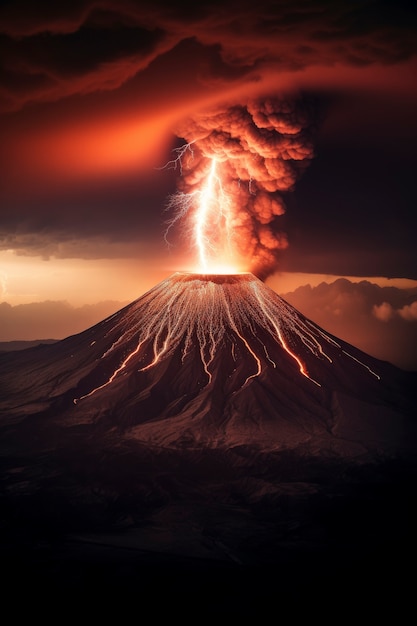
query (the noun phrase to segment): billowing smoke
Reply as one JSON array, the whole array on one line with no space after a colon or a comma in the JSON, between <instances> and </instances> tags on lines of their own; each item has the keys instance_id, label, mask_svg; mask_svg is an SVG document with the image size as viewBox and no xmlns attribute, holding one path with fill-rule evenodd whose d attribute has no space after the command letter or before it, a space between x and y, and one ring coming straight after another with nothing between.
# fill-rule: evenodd
<instances>
[{"instance_id":1,"label":"billowing smoke","mask_svg":"<svg viewBox=\"0 0 417 626\"><path fill-rule=\"evenodd\" d=\"M296 182L314 155L311 136L312 113L310 104L276 98L251 100L247 104L219 107L187 119L176 130L176 134L188 143L181 153L181 175L178 182L180 194L190 197L204 184L210 161L215 158L221 168L222 186L231 207L229 225L237 255L246 260L249 270L263 279L277 270L279 253L288 246L286 234L282 231L282 216L285 212L284 195L293 190Z\"/></svg>"}]
</instances>

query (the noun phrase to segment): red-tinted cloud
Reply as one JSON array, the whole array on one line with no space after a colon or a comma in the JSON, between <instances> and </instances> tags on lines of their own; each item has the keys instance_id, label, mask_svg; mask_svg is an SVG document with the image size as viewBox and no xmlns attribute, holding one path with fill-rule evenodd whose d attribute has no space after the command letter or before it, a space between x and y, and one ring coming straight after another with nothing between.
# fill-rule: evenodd
<instances>
[{"instance_id":1,"label":"red-tinted cloud","mask_svg":"<svg viewBox=\"0 0 417 626\"><path fill-rule=\"evenodd\" d=\"M28 0L4 4L0 14L1 29L5 53L3 57L3 107L16 109L30 102L55 100L75 94L114 90L150 65L153 61L187 39L194 39L206 48L217 46L220 52L219 62L216 66L208 64L201 68L199 79L212 84L230 82L234 68L239 79L261 80L272 73L298 72L316 65L331 67L339 64L355 67L402 62L416 53L415 12L402 3L344 1L330 4L324 0L284 2L265 0L254 3L246 0L224 3L202 2L195 6L183 3L87 0L83 2L59 3L43 2L34 4ZM175 69L176 73L187 72L187 58L184 65Z\"/></svg>"},{"instance_id":2,"label":"red-tinted cloud","mask_svg":"<svg viewBox=\"0 0 417 626\"><path fill-rule=\"evenodd\" d=\"M178 208L172 223L179 222L185 213L194 212L193 195L198 205L199 191L205 183L213 159L217 164L216 174L221 182L213 212L206 220L213 246L213 223L222 212L217 205L224 196L228 217L223 225L221 221L217 226L217 231L227 230L227 240L235 258L242 258L240 265L264 278L275 270L279 252L287 247L286 235L280 231L277 218L285 213L285 203L281 194L292 190L300 174L306 167L313 156L313 148L309 130L312 123L311 114L307 107L290 99L267 98L260 100L252 99L244 105L222 105L191 116L176 129L177 134L186 139L187 144L177 150L178 156L168 164L181 170L180 186L181 194L171 198L170 206ZM217 247L215 242L214 256L218 255Z\"/></svg>"},{"instance_id":3,"label":"red-tinted cloud","mask_svg":"<svg viewBox=\"0 0 417 626\"><path fill-rule=\"evenodd\" d=\"M283 294L284 298L308 317L333 334L360 348L365 352L383 360L387 360L402 368L417 371L417 314L417 289L408 290L391 287L380 287L368 281L353 283L345 279L340 279L330 283L323 283L315 287L308 286L301 287L290 293Z\"/></svg>"},{"instance_id":4,"label":"red-tinted cloud","mask_svg":"<svg viewBox=\"0 0 417 626\"><path fill-rule=\"evenodd\" d=\"M199 113L229 104L238 107L252 99L300 95L306 103L313 97L333 102L328 120L337 120L321 149L321 153L345 131L347 118L360 121L351 128L364 139L382 107L385 116L378 128L378 137L385 136L385 125L391 133L390 154L396 143L393 129L400 129L401 137L417 137L399 107L382 106L388 95L402 103L417 100L415 77L417 44L415 10L406 3L379 0L328 2L324 0L276 0L182 3L122 0L44 1L17 0L3 3L0 9L1 73L1 174L0 246L6 246L13 237L43 241L106 235L111 240L132 242L137 237L141 218L146 232L149 221L160 219L167 181L156 186L154 198L136 196L129 206L122 198L127 174L153 180L155 168L165 163L177 129ZM340 240L332 235L335 249L330 255L329 245L303 216L304 232L317 246L303 258L304 272L320 251L327 266L342 258ZM266 246L282 237L269 227L279 207L260 189L256 199L260 239ZM273 153L261 156L269 166L256 173L261 187L275 167L287 193L295 179L290 167L285 173ZM338 105L331 99L348 95L362 102L364 93L371 94L364 117L348 112L338 119ZM101 189L94 199L88 194L88 209L70 200L81 183ZM290 208L285 217L290 251L296 248L299 227L292 226ZM342 199L347 197L356 159L345 159L338 168L345 171L346 185ZM322 206L314 207L315 225L332 230L334 221L322 218ZM409 191L401 187L404 214L414 204ZM379 179L397 178L399 169L379 172ZM380 266L382 251L376 251L375 274ZM408 241L394 249L411 249ZM327 205L335 205L335 197L329 195ZM317 177L317 187L323 188L323 177ZM386 215L387 207L380 205L380 215ZM113 194L115 199L111 210L108 197ZM402 271L411 271L408 259ZM309 191L308 200L314 206L314 199ZM289 267L295 269L300 256ZM411 233L413 224L408 222L407 231Z\"/></svg>"}]
</instances>

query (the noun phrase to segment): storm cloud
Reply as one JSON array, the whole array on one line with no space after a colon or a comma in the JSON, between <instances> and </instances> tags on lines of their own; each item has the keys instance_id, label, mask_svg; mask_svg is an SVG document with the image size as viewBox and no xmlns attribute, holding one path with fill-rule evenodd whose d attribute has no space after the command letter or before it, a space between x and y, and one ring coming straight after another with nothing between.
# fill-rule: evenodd
<instances>
[{"instance_id":1,"label":"storm cloud","mask_svg":"<svg viewBox=\"0 0 417 626\"><path fill-rule=\"evenodd\" d=\"M190 7L188 3L100 0L52 3L15 0L0 6L1 73L0 98L1 135L0 140L0 250L16 249L23 254L72 256L77 249L82 258L112 257L117 248L121 256L135 258L135 243L140 254L155 246L154 263L160 253L166 198L177 190L178 172L162 170L178 137L193 137L193 123L204 124L204 111L251 115L253 124L271 137L267 110L250 110L250 102L315 102L321 112L321 125L313 147L306 139L307 126L291 136L291 114L283 114L275 135L291 143L291 151L282 159L283 148L272 141L268 154L260 144L249 147L260 155L256 177L243 164L232 174L243 179L241 202L247 202L248 212L240 214L242 230L256 216L255 247L249 250L259 274L272 271L278 258L280 269L354 275L415 276L415 247L410 234L415 231L415 159L417 90L415 80L417 43L415 10L407 3L378 0L329 2L324 0L205 2ZM201 141L201 154L209 153L223 136L213 128ZM248 177L257 194L245 195ZM233 141L223 155L232 162ZM305 175L299 172L315 156ZM185 174L184 188L191 184L189 173ZM306 152L300 157L299 137Z\"/></svg>"},{"instance_id":2,"label":"storm cloud","mask_svg":"<svg viewBox=\"0 0 417 626\"><path fill-rule=\"evenodd\" d=\"M203 1L194 6L187 3L171 3L158 1L98 0L53 3L43 2L34 4L28 0L3 3L0 13L0 21L4 51L2 65L3 78L2 99L4 109L16 109L36 101L51 101L77 94L114 90L144 71L155 61L185 42L196 42L208 51L207 60L199 79L205 83L239 81L243 79L258 80L280 73L300 71L318 64L329 67L341 63L356 67L379 63L397 63L416 53L415 31L416 19L415 13L408 3L375 1L363 2L344 1L331 4L325 0L295 1L261 0L255 3L244 0L226 2ZM182 71L187 72L185 62Z\"/></svg>"},{"instance_id":3,"label":"storm cloud","mask_svg":"<svg viewBox=\"0 0 417 626\"><path fill-rule=\"evenodd\" d=\"M189 142L176 150L178 156L167 165L180 170L179 184L182 194L171 197L169 206L178 210L172 219L171 224L182 218L194 198L199 198L199 191L205 183L212 163L218 163L216 173L220 186L215 208L210 215L210 232L221 210L217 205L224 196L228 215L225 224L216 224L219 232L226 228L229 247L233 248L234 256L247 260L242 265L264 279L276 269L280 251L287 247L286 234L280 230L278 218L285 213L284 193L294 190L295 183L314 155L311 128L313 122L311 112L306 104L287 99L269 98L261 100L251 100L245 105L232 105L215 108L190 117L175 131Z\"/></svg>"}]
</instances>

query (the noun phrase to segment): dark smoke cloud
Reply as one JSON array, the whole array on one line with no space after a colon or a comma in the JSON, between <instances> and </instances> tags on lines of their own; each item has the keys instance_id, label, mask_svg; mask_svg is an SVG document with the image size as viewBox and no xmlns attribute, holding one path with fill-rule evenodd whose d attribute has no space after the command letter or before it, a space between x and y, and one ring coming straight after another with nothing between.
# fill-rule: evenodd
<instances>
[{"instance_id":1,"label":"dark smoke cloud","mask_svg":"<svg viewBox=\"0 0 417 626\"><path fill-rule=\"evenodd\" d=\"M343 0L336 2L325 0L233 0L226 2L201 0L197 3L161 0L81 0L66 2L17 0L3 3L0 9L0 35L3 52L1 66L3 80L0 92L3 109L15 110L36 101L50 102L76 94L113 91L147 69L152 63L184 42L192 40L207 49L216 47L219 57L215 63L207 65L200 77L207 81L229 82L236 71L235 77L247 76L256 81L271 72L299 71L314 65L331 66L340 63L361 68L376 63L390 64L403 61L416 53L416 13L411 3L382 0ZM184 59L184 72L186 67L191 59Z\"/></svg>"},{"instance_id":2,"label":"dark smoke cloud","mask_svg":"<svg viewBox=\"0 0 417 626\"><path fill-rule=\"evenodd\" d=\"M167 158L176 122L217 103L233 102L229 113L212 117L213 128L203 128L201 143L210 154L220 148L233 162L230 181L241 181L237 200L247 208L235 217L237 230L255 233L247 245L259 273L270 271L288 238L290 244L282 259L281 269L340 274L415 276L415 201L416 83L414 79L417 58L416 11L411 2L382 0L202 0L192 3L181 0L6 0L0 3L0 248L10 248L29 254L72 256L78 249L83 256L113 255L119 245L133 248L137 240L163 245L162 205L176 185L171 172L152 181L153 189L143 194L144 183ZM247 100L265 94L287 94L299 91L321 98L326 111L326 128L321 127L317 156L301 181L300 174L311 159L310 128L297 118L302 109L275 112L251 107ZM245 135L234 136L234 123L238 127L246 119ZM194 137L185 124L181 130L187 140ZM194 185L190 171L183 171L189 185ZM260 157L241 158L243 152ZM378 181L369 180L376 170ZM87 251L89 243L97 252Z\"/></svg>"},{"instance_id":3,"label":"dark smoke cloud","mask_svg":"<svg viewBox=\"0 0 417 626\"><path fill-rule=\"evenodd\" d=\"M187 195L198 191L207 176L208 160L215 159L220 163L224 191L231 200L233 218L229 228L233 234L237 253L246 260L250 259L250 270L262 278L266 277L277 269L279 252L287 247L287 238L280 226L279 218L285 213L284 195L293 190L296 182L313 157L312 131L314 118L312 106L293 99L268 98L251 100L245 105L219 106L186 119L175 132L189 143L189 148L181 162L182 175L179 181L180 190Z\"/></svg>"}]
</instances>

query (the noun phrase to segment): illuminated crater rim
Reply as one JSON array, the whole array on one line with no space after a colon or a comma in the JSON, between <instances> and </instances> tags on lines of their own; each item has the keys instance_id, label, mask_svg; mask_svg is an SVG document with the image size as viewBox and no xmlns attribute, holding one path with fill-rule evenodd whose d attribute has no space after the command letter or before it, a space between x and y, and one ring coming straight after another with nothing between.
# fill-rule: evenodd
<instances>
[{"instance_id":1,"label":"illuminated crater rim","mask_svg":"<svg viewBox=\"0 0 417 626\"><path fill-rule=\"evenodd\" d=\"M249 282L250 281L257 280L254 274L250 272L217 273L189 272L176 272L172 277L183 282L189 282L197 280L207 282L212 282L217 284Z\"/></svg>"}]
</instances>

